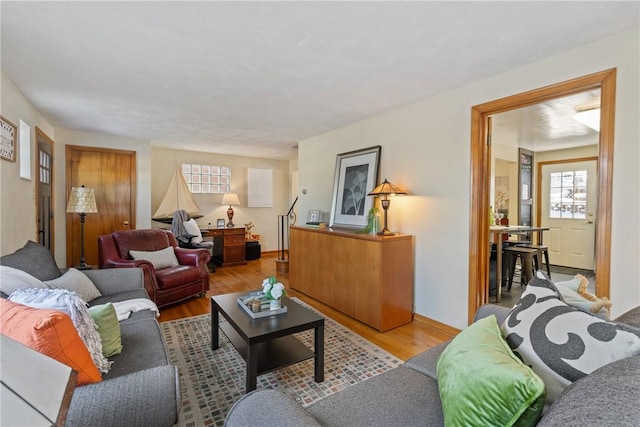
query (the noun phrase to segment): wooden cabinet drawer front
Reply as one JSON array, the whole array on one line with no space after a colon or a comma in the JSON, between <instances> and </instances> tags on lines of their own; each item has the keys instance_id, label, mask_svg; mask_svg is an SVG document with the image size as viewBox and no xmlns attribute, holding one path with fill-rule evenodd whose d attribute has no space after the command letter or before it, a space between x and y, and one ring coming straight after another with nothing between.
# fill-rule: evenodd
<instances>
[{"instance_id":1,"label":"wooden cabinet drawer front","mask_svg":"<svg viewBox=\"0 0 640 427\"><path fill-rule=\"evenodd\" d=\"M226 236L224 238L224 245L225 247L230 246L240 246L240 245L244 246L245 243L244 234L240 235L236 235Z\"/></svg>"},{"instance_id":2,"label":"wooden cabinet drawer front","mask_svg":"<svg viewBox=\"0 0 640 427\"><path fill-rule=\"evenodd\" d=\"M244 246L239 247L238 245L233 247L225 247L224 256L224 262L240 261L244 260Z\"/></svg>"},{"instance_id":3,"label":"wooden cabinet drawer front","mask_svg":"<svg viewBox=\"0 0 640 427\"><path fill-rule=\"evenodd\" d=\"M230 229L226 230L225 235L226 236L233 235L237 235L244 236L245 234L245 229L243 228L238 228L236 229Z\"/></svg>"}]
</instances>

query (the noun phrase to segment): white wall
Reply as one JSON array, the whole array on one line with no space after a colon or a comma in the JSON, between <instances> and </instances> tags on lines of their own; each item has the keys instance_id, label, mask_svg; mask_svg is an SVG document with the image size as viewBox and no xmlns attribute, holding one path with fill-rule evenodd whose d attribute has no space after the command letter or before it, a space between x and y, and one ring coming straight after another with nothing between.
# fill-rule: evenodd
<instances>
[{"instance_id":1,"label":"white wall","mask_svg":"<svg viewBox=\"0 0 640 427\"><path fill-rule=\"evenodd\" d=\"M23 246L27 240L37 241L35 205L35 191L37 183L37 171L33 170L37 146L35 127L39 127L47 136L54 138L54 129L46 120L29 102L5 74L1 73L0 109L2 116L18 127L21 119L31 126L31 150L30 163L32 167L32 180L21 180L19 170L20 158L23 154L18 148L19 144L16 138L16 163L0 159L0 254L10 253Z\"/></svg>"},{"instance_id":2,"label":"white wall","mask_svg":"<svg viewBox=\"0 0 640 427\"><path fill-rule=\"evenodd\" d=\"M389 211L389 229L415 235L415 284L414 301L416 313L459 328L465 327L467 318L470 186L470 110L472 106L617 66L617 85L612 217L611 284L612 314L616 315L640 303L639 237L640 195L637 188L640 181L638 163L640 159L638 118L640 114L639 30L635 29L467 86L300 142L299 147L299 210L303 217L310 208L330 211L336 154L375 145L382 145L381 177L403 186L411 193L407 196L394 198Z\"/></svg>"},{"instance_id":3,"label":"white wall","mask_svg":"<svg viewBox=\"0 0 640 427\"><path fill-rule=\"evenodd\" d=\"M265 159L176 150L153 147L151 153L152 174L151 187L152 215L158 207L169 185L170 181L177 166L183 163L208 164L231 167L231 191L238 194L241 205L233 207L234 211L233 223L237 226L243 226L249 222L253 223L252 233L261 235L261 251L274 251L278 250L277 227L278 215L286 214L290 204L289 171L289 161ZM247 208L248 186L248 168L269 169L273 170L273 208ZM218 217L227 221L227 207L220 204L223 195L217 194L194 194L194 199L201 211L203 217L196 220L202 229L208 228L210 222L214 228ZM166 227L166 225L153 221L152 227Z\"/></svg>"}]
</instances>

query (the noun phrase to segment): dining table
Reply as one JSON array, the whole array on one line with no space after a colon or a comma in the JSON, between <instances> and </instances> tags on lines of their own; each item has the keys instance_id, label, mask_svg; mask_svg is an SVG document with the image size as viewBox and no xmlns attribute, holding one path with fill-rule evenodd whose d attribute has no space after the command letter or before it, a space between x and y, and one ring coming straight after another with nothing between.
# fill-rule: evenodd
<instances>
[{"instance_id":1,"label":"dining table","mask_svg":"<svg viewBox=\"0 0 640 427\"><path fill-rule=\"evenodd\" d=\"M541 227L514 225L507 226L495 225L489 227L489 232L493 234L493 242L496 246L496 303L500 303L501 299L501 295L502 281L509 278L502 278L503 250L504 236L517 235L526 235L535 233L536 239L534 244L541 245L543 244L543 232L550 229L547 227Z\"/></svg>"}]
</instances>

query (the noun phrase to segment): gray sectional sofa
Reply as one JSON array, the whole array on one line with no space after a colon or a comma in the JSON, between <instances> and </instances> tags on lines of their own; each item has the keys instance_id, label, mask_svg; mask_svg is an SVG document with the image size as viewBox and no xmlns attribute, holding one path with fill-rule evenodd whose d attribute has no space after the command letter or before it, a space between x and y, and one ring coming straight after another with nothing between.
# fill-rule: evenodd
<instances>
[{"instance_id":1,"label":"gray sectional sofa","mask_svg":"<svg viewBox=\"0 0 640 427\"><path fill-rule=\"evenodd\" d=\"M417 355L401 366L327 397L305 408L284 393L273 390L257 390L244 396L233 405L225 421L227 427L267 426L369 426L373 425L394 426L443 426L444 420L436 371L438 359L450 342L446 342ZM604 366L570 385L544 414L536 425L542 426L640 426L640 354ZM474 321L494 314L499 324L505 319L510 310L496 305L481 306ZM640 328L640 306L615 320L630 325Z\"/></svg>"},{"instance_id":2,"label":"gray sectional sofa","mask_svg":"<svg viewBox=\"0 0 640 427\"><path fill-rule=\"evenodd\" d=\"M177 423L180 404L179 377L177 367L170 364L159 325L153 311L146 309L130 313L129 318L120 322L123 352L108 359L113 362L110 371L102 376L103 381L76 387L73 394L66 421L66 426L171 426ZM83 271L103 295L90 302L90 306L141 298L150 299L144 287L142 270L136 268ZM45 281L47 275L55 274L55 262L49 252L39 245L29 241L25 247L12 254L0 258L0 264L23 270Z\"/></svg>"}]
</instances>

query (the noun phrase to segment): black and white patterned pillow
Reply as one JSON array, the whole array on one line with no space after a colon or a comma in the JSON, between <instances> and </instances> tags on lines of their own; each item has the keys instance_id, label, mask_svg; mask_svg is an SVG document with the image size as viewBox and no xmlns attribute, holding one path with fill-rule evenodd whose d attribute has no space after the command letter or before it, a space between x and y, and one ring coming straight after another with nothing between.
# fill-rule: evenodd
<instances>
[{"instance_id":1,"label":"black and white patterned pillow","mask_svg":"<svg viewBox=\"0 0 640 427\"><path fill-rule=\"evenodd\" d=\"M502 333L512 350L543 379L547 390L547 405L552 404L555 399L567 386L597 369L614 361L640 353L640 329L602 319L567 305L562 299L554 284L542 275L533 278L519 300L501 326Z\"/></svg>"}]
</instances>

